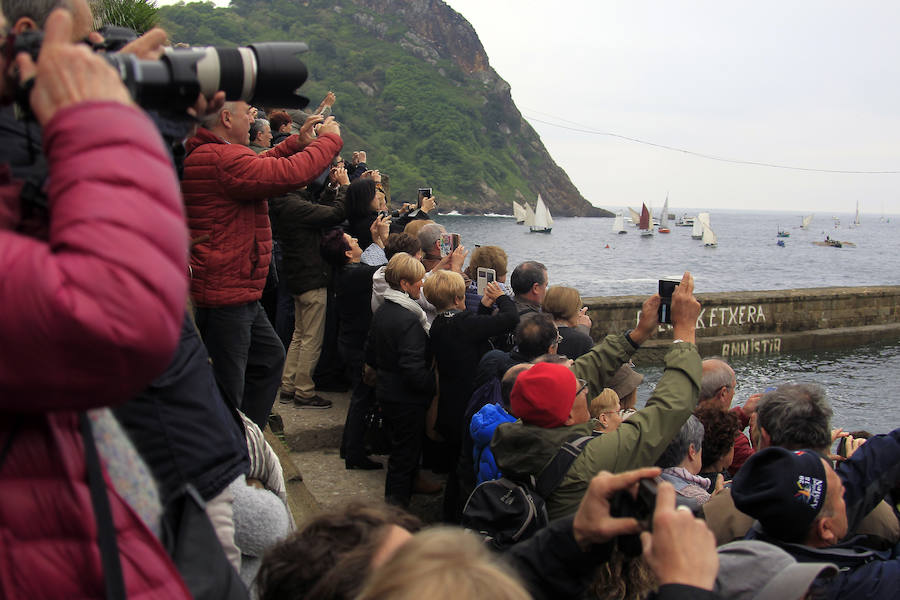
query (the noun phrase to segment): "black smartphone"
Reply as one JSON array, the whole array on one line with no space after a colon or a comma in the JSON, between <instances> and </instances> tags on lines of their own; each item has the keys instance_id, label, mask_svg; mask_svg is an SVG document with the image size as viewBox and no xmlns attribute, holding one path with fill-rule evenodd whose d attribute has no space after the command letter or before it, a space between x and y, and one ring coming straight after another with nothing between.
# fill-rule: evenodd
<instances>
[{"instance_id":1,"label":"black smartphone","mask_svg":"<svg viewBox=\"0 0 900 600\"><path fill-rule=\"evenodd\" d=\"M417 193L417 208L421 208L423 199L432 196L432 188L418 188Z\"/></svg>"},{"instance_id":2,"label":"black smartphone","mask_svg":"<svg viewBox=\"0 0 900 600\"><path fill-rule=\"evenodd\" d=\"M661 300L658 312L658 323L672 323L671 316L671 306L672 296L676 287L680 284L680 280L661 279L658 283L659 287L658 290Z\"/></svg>"}]
</instances>

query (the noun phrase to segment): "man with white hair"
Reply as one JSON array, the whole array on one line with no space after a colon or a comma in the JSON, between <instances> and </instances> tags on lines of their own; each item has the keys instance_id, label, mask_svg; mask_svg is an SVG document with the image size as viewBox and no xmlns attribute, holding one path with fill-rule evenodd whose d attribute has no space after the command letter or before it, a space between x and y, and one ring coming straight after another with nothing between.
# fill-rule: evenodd
<instances>
[{"instance_id":1,"label":"man with white hair","mask_svg":"<svg viewBox=\"0 0 900 600\"><path fill-rule=\"evenodd\" d=\"M193 245L191 255L191 294L196 310L197 325L208 349L218 381L226 398L263 429L279 386L284 359L284 349L259 303L271 260L272 236L266 199L298 189L314 179L325 169L342 146L339 124L332 118L310 117L298 135L291 136L274 148L258 155L248 147L250 141L251 107L243 101L226 102L221 110L205 119L195 135L187 141L182 188ZM312 125L322 122L316 139L311 136Z\"/></svg>"}]
</instances>

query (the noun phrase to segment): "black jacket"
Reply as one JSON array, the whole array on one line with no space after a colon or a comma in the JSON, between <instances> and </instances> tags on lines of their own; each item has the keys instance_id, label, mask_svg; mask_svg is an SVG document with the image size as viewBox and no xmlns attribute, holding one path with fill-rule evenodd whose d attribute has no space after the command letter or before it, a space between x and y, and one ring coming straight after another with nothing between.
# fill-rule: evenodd
<instances>
[{"instance_id":1,"label":"black jacket","mask_svg":"<svg viewBox=\"0 0 900 600\"><path fill-rule=\"evenodd\" d=\"M277 275L285 280L289 291L293 295L299 295L310 290L327 287L331 276L331 267L321 258L320 247L322 229L341 224L345 216L344 195L346 188L343 186L337 191L326 188L319 203L310 201L304 192L295 192L269 200L269 212L274 236L280 243L283 255L283 264Z\"/></svg>"},{"instance_id":2,"label":"black jacket","mask_svg":"<svg viewBox=\"0 0 900 600\"><path fill-rule=\"evenodd\" d=\"M238 476L249 471L249 458L243 427L219 391L207 352L187 312L182 325L179 344L168 368L137 397L114 409L114 413L152 472L159 486L163 503L185 483L192 483L205 500L213 498Z\"/></svg>"},{"instance_id":3,"label":"black jacket","mask_svg":"<svg viewBox=\"0 0 900 600\"><path fill-rule=\"evenodd\" d=\"M366 343L366 363L377 370L376 396L380 402L389 403L416 404L428 408L436 390L428 337L417 316L398 304L387 299L373 316L372 323Z\"/></svg>"},{"instance_id":4,"label":"black jacket","mask_svg":"<svg viewBox=\"0 0 900 600\"><path fill-rule=\"evenodd\" d=\"M346 265L338 274L335 289L339 327L338 340L339 344L363 349L372 319L371 305L372 285L373 274L381 267L358 263Z\"/></svg>"},{"instance_id":5,"label":"black jacket","mask_svg":"<svg viewBox=\"0 0 900 600\"><path fill-rule=\"evenodd\" d=\"M497 299L498 311L496 315L491 314L493 309L480 304L478 314L465 310L454 313L442 313L435 318L430 331L430 337L439 372L440 394L436 427L448 439L462 439L463 416L474 388L475 376L481 357L491 349L490 338L513 330L520 319L514 302L504 294Z\"/></svg>"}]
</instances>

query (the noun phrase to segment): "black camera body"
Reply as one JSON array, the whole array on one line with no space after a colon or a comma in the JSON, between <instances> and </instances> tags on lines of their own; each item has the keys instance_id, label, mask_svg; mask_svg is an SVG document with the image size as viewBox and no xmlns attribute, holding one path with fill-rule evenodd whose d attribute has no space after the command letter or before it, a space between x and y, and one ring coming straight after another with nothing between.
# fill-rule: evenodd
<instances>
[{"instance_id":1,"label":"black camera body","mask_svg":"<svg viewBox=\"0 0 900 600\"><path fill-rule=\"evenodd\" d=\"M306 80L308 75L307 66L297 57L309 49L303 42L269 42L234 48L221 48L211 47L187 49L168 48L159 60L141 60L132 55L114 52L138 37L132 30L117 27L108 29L109 39L92 47L99 52L106 52L105 57L117 72L136 102L146 109L177 114L194 105L200 93L208 97L223 89L229 101L243 100L251 104L304 108L310 100L296 92ZM28 52L36 62L43 39L42 31L30 31L10 37L6 43L13 43L12 55ZM17 91L17 100L26 108L29 88Z\"/></svg>"}]
</instances>

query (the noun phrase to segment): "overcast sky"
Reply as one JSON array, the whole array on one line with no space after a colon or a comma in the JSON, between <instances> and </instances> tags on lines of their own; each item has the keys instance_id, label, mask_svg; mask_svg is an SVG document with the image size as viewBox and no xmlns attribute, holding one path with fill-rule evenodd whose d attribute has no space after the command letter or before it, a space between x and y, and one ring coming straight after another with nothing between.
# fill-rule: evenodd
<instances>
[{"instance_id":1,"label":"overcast sky","mask_svg":"<svg viewBox=\"0 0 900 600\"><path fill-rule=\"evenodd\" d=\"M858 200L863 214L900 213L900 174L840 174L797 171L719 162L608 136L569 130L559 126L607 132L723 158L819 169L900 172L900 3L888 0L863 2L758 0L749 4L708 0L647 1L569 0L562 2L519 0L451 0L447 2L474 26L496 71L510 84L514 101L541 137L548 150L586 198L597 206L639 206L642 201L659 207L668 192L672 212L684 207L768 209L805 212L850 213Z\"/></svg>"}]
</instances>

